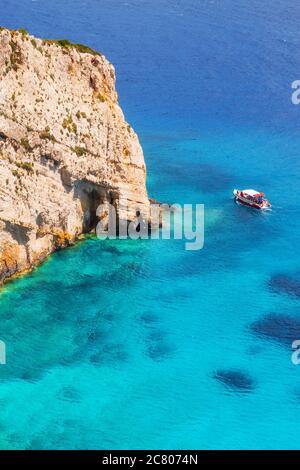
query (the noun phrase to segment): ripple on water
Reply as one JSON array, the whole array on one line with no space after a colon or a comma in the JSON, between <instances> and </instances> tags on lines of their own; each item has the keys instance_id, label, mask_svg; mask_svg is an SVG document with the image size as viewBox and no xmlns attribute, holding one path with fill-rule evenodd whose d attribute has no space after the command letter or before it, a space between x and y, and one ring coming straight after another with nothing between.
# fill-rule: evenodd
<instances>
[{"instance_id":1,"label":"ripple on water","mask_svg":"<svg viewBox=\"0 0 300 470\"><path fill-rule=\"evenodd\" d=\"M153 328L151 327L156 327L158 322L160 321L159 316L155 314L150 311L146 311L148 312L144 312L140 317L140 319L146 327Z\"/></svg>"},{"instance_id":2,"label":"ripple on water","mask_svg":"<svg viewBox=\"0 0 300 470\"><path fill-rule=\"evenodd\" d=\"M189 165L181 165L173 161L168 161L168 167L164 170L168 173L172 175L172 180L180 185L184 181L190 188L199 189L203 192L211 193L215 193L218 191L222 191L227 187L232 187L235 180L232 174L221 165L207 163L205 162L189 162Z\"/></svg>"},{"instance_id":3,"label":"ripple on water","mask_svg":"<svg viewBox=\"0 0 300 470\"><path fill-rule=\"evenodd\" d=\"M107 343L101 347L98 351L94 352L90 357L90 362L96 365L117 365L121 363L127 362L129 359L129 354L127 350L125 345L121 343L113 343L109 344Z\"/></svg>"},{"instance_id":4,"label":"ripple on water","mask_svg":"<svg viewBox=\"0 0 300 470\"><path fill-rule=\"evenodd\" d=\"M65 386L67 387L63 387L59 393L59 398L63 400L75 403L78 403L81 399L81 395L80 391L76 388L72 386Z\"/></svg>"}]
</instances>

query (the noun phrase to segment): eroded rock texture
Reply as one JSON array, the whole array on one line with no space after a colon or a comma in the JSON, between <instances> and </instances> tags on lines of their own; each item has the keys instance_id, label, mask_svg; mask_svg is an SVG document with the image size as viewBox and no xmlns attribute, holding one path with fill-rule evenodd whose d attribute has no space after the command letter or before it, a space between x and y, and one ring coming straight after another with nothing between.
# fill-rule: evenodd
<instances>
[{"instance_id":1,"label":"eroded rock texture","mask_svg":"<svg viewBox=\"0 0 300 470\"><path fill-rule=\"evenodd\" d=\"M149 202L146 189L146 172L143 154L137 135L126 122L117 97L114 68L103 56L82 46L71 45L67 42L40 40L21 31L0 30L0 283L14 274L32 268L54 250L72 243L81 234L94 228L97 222L96 210L99 204L113 203L121 220L134 220L138 210L147 221L149 217ZM123 208L123 199L129 203L129 212Z\"/></svg>"}]
</instances>

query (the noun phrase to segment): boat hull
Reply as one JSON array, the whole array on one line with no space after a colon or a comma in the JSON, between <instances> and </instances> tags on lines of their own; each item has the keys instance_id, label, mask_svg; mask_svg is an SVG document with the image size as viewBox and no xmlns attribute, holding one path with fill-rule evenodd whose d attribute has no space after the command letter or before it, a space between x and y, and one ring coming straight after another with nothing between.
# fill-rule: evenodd
<instances>
[{"instance_id":1,"label":"boat hull","mask_svg":"<svg viewBox=\"0 0 300 470\"><path fill-rule=\"evenodd\" d=\"M237 196L235 198L238 203L260 210L261 210L265 208L258 205L259 204L252 203L241 198Z\"/></svg>"}]
</instances>

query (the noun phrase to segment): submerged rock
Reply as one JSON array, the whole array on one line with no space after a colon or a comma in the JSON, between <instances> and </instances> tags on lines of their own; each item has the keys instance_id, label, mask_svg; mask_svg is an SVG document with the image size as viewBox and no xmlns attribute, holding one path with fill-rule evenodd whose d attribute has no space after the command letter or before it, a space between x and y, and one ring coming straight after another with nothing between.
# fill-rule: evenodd
<instances>
[{"instance_id":1,"label":"submerged rock","mask_svg":"<svg viewBox=\"0 0 300 470\"><path fill-rule=\"evenodd\" d=\"M100 216L107 221L107 212L95 213L99 204L113 204L121 220L135 220L138 211L145 220L149 220L149 202L146 189L146 169L142 150L137 135L126 122L119 104L115 84L115 70L103 55L84 46L72 44L67 41L52 41L35 38L24 31L12 31L0 27L0 77L1 82L0 109L0 283L15 274L31 268L39 263L55 250L69 245L81 235L94 229ZM120 201L128 201L128 212L124 205Z\"/></svg>"},{"instance_id":2,"label":"submerged rock","mask_svg":"<svg viewBox=\"0 0 300 470\"><path fill-rule=\"evenodd\" d=\"M280 274L272 277L269 283L270 288L274 291L277 292L281 293L282 292L290 295L295 296L300 298L300 282L299 280L289 276Z\"/></svg>"},{"instance_id":3,"label":"submerged rock","mask_svg":"<svg viewBox=\"0 0 300 470\"><path fill-rule=\"evenodd\" d=\"M300 319L290 316L282 314L270 314L259 320L253 323L250 327L251 331L258 336L268 338L276 341L284 345L291 347L291 343L296 339L300 338Z\"/></svg>"},{"instance_id":4,"label":"submerged rock","mask_svg":"<svg viewBox=\"0 0 300 470\"><path fill-rule=\"evenodd\" d=\"M147 354L152 360L159 361L163 360L173 355L176 349L174 345L170 343L168 339L167 334L159 329L154 329L147 337Z\"/></svg>"},{"instance_id":5,"label":"submerged rock","mask_svg":"<svg viewBox=\"0 0 300 470\"><path fill-rule=\"evenodd\" d=\"M158 342L153 342L153 344L149 345L147 352L149 357L155 361L159 361L163 360L168 357L173 355L175 350L175 347L174 347L170 344L164 341L156 341Z\"/></svg>"},{"instance_id":6,"label":"submerged rock","mask_svg":"<svg viewBox=\"0 0 300 470\"><path fill-rule=\"evenodd\" d=\"M217 380L223 384L227 387L233 390L241 391L246 392L253 390L255 386L254 380L245 372L240 370L230 369L220 369L212 376Z\"/></svg>"}]
</instances>

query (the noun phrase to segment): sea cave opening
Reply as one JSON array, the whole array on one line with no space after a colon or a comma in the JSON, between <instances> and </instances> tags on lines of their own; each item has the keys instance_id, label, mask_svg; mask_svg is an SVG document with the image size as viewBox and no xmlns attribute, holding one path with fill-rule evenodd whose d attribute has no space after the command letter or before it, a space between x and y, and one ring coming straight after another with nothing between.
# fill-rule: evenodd
<instances>
[{"instance_id":1,"label":"sea cave opening","mask_svg":"<svg viewBox=\"0 0 300 470\"><path fill-rule=\"evenodd\" d=\"M99 220L97 214L97 210L100 205L108 202L106 201L110 201L110 191L106 187L99 185L93 184L89 182L85 181L79 181L76 186L76 197L78 197L80 201L83 215L82 226L82 233L89 233L95 231Z\"/></svg>"}]
</instances>

